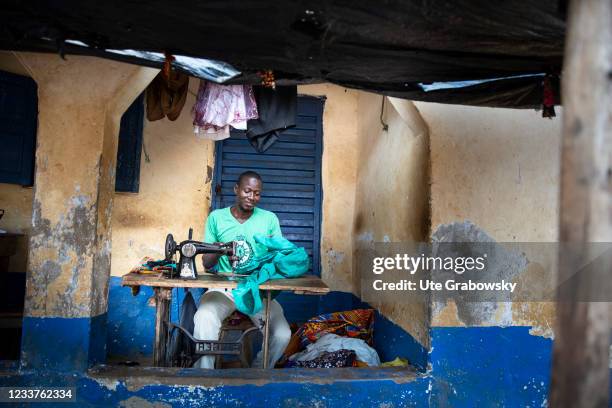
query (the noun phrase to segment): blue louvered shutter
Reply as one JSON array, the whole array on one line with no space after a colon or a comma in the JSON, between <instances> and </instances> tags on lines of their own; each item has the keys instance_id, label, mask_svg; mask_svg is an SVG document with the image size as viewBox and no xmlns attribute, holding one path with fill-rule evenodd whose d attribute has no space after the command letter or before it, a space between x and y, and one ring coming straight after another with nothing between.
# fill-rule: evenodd
<instances>
[{"instance_id":1,"label":"blue louvered shutter","mask_svg":"<svg viewBox=\"0 0 612 408\"><path fill-rule=\"evenodd\" d=\"M118 145L116 171L115 191L120 192L130 192L137 193L139 190L140 166L143 131L144 109L144 93L138 97L126 111L121 118Z\"/></svg>"},{"instance_id":2,"label":"blue louvered shutter","mask_svg":"<svg viewBox=\"0 0 612 408\"><path fill-rule=\"evenodd\" d=\"M312 257L313 267L311 272L320 276L320 235L322 190L321 185L322 129L323 99L306 96L298 96L298 115L296 127L283 131L278 141L264 153L257 153L249 143L243 131L232 131L230 138L217 142L215 171L213 183L213 209L231 206L235 199L233 188L240 173L249 170L255 171L261 175L264 182L263 194L258 207L274 212L279 218L284 237L307 250Z\"/></svg>"},{"instance_id":3,"label":"blue louvered shutter","mask_svg":"<svg viewBox=\"0 0 612 408\"><path fill-rule=\"evenodd\" d=\"M31 78L6 72L0 70L0 182L32 186L34 178L34 168L38 110L37 85Z\"/></svg>"}]
</instances>

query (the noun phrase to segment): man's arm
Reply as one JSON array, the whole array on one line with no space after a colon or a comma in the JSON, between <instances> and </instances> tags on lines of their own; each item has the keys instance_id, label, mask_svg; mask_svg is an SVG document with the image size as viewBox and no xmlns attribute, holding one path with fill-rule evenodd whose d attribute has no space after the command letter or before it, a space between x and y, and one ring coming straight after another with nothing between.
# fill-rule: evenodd
<instances>
[{"instance_id":1,"label":"man's arm","mask_svg":"<svg viewBox=\"0 0 612 408\"><path fill-rule=\"evenodd\" d=\"M206 223L204 241L206 243L218 243L216 228L216 223L214 217L211 212L208 217ZM213 267L217 264L221 254L203 254L203 265L205 269L209 269Z\"/></svg>"}]
</instances>

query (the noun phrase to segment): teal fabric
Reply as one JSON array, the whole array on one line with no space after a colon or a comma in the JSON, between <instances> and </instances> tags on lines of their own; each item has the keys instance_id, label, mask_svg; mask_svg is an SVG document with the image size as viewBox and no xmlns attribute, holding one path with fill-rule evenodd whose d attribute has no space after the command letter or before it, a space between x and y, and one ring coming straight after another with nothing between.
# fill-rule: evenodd
<instances>
[{"instance_id":1,"label":"teal fabric","mask_svg":"<svg viewBox=\"0 0 612 408\"><path fill-rule=\"evenodd\" d=\"M248 264L243 265L235 272L239 274L250 274L249 276L240 280L236 289L232 291L237 309L241 312L250 315L258 312L263 308L263 304L258 285L272 279L294 278L302 275L309 270L310 264L308 255L304 248L298 247L283 237L277 236L273 237L257 234L254 236L255 246L255 255Z\"/></svg>"}]
</instances>

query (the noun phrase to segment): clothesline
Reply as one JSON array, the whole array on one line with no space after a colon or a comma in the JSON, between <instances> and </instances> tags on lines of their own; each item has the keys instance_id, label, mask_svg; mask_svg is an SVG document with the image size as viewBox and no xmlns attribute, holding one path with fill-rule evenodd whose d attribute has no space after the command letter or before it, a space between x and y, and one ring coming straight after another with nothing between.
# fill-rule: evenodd
<instances>
[{"instance_id":1,"label":"clothesline","mask_svg":"<svg viewBox=\"0 0 612 408\"><path fill-rule=\"evenodd\" d=\"M213 140L222 140L230 137L230 128L245 132L246 137L257 152L265 152L278 140L281 132L296 125L297 109L297 86L279 86L223 85L201 80L197 94L189 89L189 76L172 70L167 79L161 72L147 88L147 117L150 122L166 118L172 121L178 118L184 106L187 93L195 96L196 101L192 108L194 132L198 138Z\"/></svg>"}]
</instances>

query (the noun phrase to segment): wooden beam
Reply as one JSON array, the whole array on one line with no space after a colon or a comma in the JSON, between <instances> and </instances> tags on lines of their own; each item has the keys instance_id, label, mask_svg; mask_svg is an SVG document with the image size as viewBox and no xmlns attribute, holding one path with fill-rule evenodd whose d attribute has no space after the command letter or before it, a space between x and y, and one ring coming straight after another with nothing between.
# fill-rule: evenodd
<instances>
[{"instance_id":1,"label":"wooden beam","mask_svg":"<svg viewBox=\"0 0 612 408\"><path fill-rule=\"evenodd\" d=\"M612 0L573 0L569 8L564 67L562 80L563 132L561 175L560 240L577 251L559 251L559 274L566 279L589 255L589 242L612 242ZM609 403L609 320L607 303L590 301L600 282L592 282L583 274L573 276L571 280L573 289L568 300L566 292L557 304L557 327L554 344L552 379L550 393L550 407L607 407ZM610 277L610 264L605 269Z\"/></svg>"},{"instance_id":2,"label":"wooden beam","mask_svg":"<svg viewBox=\"0 0 612 408\"><path fill-rule=\"evenodd\" d=\"M155 367L165 366L167 362L166 359L167 352L168 328L164 322L169 321L170 313L170 304L172 295L171 288L162 288L155 288L156 309L155 332L153 355L153 362Z\"/></svg>"}]
</instances>

